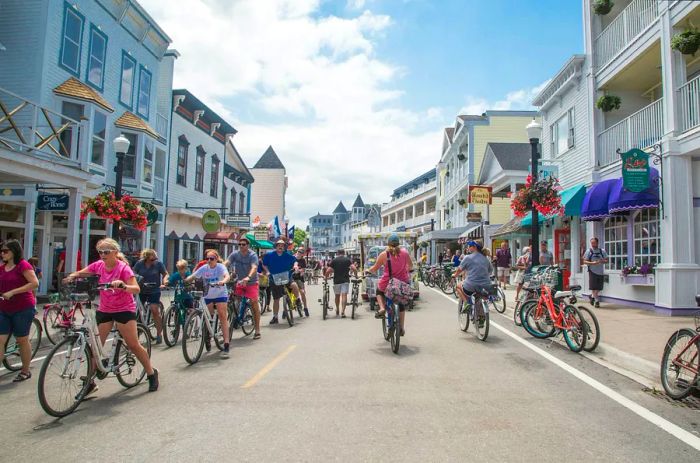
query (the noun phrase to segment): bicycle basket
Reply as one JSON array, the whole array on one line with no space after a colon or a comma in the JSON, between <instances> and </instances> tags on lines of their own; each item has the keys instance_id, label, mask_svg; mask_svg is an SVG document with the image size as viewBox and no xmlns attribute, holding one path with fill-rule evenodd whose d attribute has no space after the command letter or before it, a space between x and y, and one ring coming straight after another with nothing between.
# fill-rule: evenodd
<instances>
[{"instance_id":1,"label":"bicycle basket","mask_svg":"<svg viewBox=\"0 0 700 463\"><path fill-rule=\"evenodd\" d=\"M280 273L274 274L272 276L274 284L277 286L282 286L287 285L290 281L289 276L289 272L284 272Z\"/></svg>"},{"instance_id":2,"label":"bicycle basket","mask_svg":"<svg viewBox=\"0 0 700 463\"><path fill-rule=\"evenodd\" d=\"M74 278L69 282L62 285L61 290L66 296L70 296L70 294L87 293L90 299L94 299L98 294L97 287L99 280L99 275L93 275L91 276Z\"/></svg>"},{"instance_id":3,"label":"bicycle basket","mask_svg":"<svg viewBox=\"0 0 700 463\"><path fill-rule=\"evenodd\" d=\"M556 287L559 283L559 269L548 270L548 271L544 273L542 282L547 286L551 288Z\"/></svg>"},{"instance_id":4,"label":"bicycle basket","mask_svg":"<svg viewBox=\"0 0 700 463\"><path fill-rule=\"evenodd\" d=\"M204 280L200 278L196 278L194 281L194 290L197 291L204 292L205 290L205 285Z\"/></svg>"},{"instance_id":5,"label":"bicycle basket","mask_svg":"<svg viewBox=\"0 0 700 463\"><path fill-rule=\"evenodd\" d=\"M268 275L263 274L259 274L258 277L259 288L260 287L267 287L269 284L269 279Z\"/></svg>"}]
</instances>

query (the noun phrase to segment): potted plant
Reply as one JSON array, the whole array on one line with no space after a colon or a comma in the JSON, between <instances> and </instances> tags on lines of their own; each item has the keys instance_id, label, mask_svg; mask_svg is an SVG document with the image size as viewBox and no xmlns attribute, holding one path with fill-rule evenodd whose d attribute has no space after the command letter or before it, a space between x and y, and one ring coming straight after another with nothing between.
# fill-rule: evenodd
<instances>
[{"instance_id":1,"label":"potted plant","mask_svg":"<svg viewBox=\"0 0 700 463\"><path fill-rule=\"evenodd\" d=\"M532 211L533 205L538 212L545 216L550 216L558 215L563 216L564 210L559 193L561 188L557 179L551 176L533 182L531 174L526 177L525 187L519 190L514 196L511 201L511 208L516 216L522 218Z\"/></svg>"},{"instance_id":2,"label":"potted plant","mask_svg":"<svg viewBox=\"0 0 700 463\"><path fill-rule=\"evenodd\" d=\"M621 105L621 101L620 97L613 95L603 95L598 99L596 103L596 107L604 112L608 112L614 110L618 110Z\"/></svg>"},{"instance_id":3,"label":"potted plant","mask_svg":"<svg viewBox=\"0 0 700 463\"><path fill-rule=\"evenodd\" d=\"M141 205L140 201L128 195L124 195L121 199L117 200L113 192L101 192L93 198L89 198L83 201L81 208L81 220L84 220L88 214L95 214L97 217L113 221L125 221L130 222L132 226L138 230L145 230L148 224L147 213Z\"/></svg>"},{"instance_id":4,"label":"potted plant","mask_svg":"<svg viewBox=\"0 0 700 463\"><path fill-rule=\"evenodd\" d=\"M593 10L595 14L600 15L605 15L609 13L612 9L615 3L611 0L593 0Z\"/></svg>"},{"instance_id":5,"label":"potted plant","mask_svg":"<svg viewBox=\"0 0 700 463\"><path fill-rule=\"evenodd\" d=\"M654 268L653 264L643 264L640 266L624 266L621 273L621 279L624 284L632 285L649 286L654 285Z\"/></svg>"},{"instance_id":6,"label":"potted plant","mask_svg":"<svg viewBox=\"0 0 700 463\"><path fill-rule=\"evenodd\" d=\"M674 35L671 40L671 48L685 55L694 55L700 46L700 32L698 32L697 28L687 28L684 32Z\"/></svg>"},{"instance_id":7,"label":"potted plant","mask_svg":"<svg viewBox=\"0 0 700 463\"><path fill-rule=\"evenodd\" d=\"M467 202L466 199L462 198L460 198L459 197L458 202L461 206L465 206Z\"/></svg>"}]
</instances>

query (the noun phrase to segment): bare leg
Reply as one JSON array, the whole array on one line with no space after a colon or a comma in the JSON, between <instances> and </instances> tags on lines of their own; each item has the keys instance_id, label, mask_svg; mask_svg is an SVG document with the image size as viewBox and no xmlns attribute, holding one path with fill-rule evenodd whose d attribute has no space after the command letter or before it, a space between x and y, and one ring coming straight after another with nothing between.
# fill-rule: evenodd
<instances>
[{"instance_id":1,"label":"bare leg","mask_svg":"<svg viewBox=\"0 0 700 463\"><path fill-rule=\"evenodd\" d=\"M306 294L305 289L300 289L301 300L302 300L304 308L308 308Z\"/></svg>"},{"instance_id":2,"label":"bare leg","mask_svg":"<svg viewBox=\"0 0 700 463\"><path fill-rule=\"evenodd\" d=\"M254 319L255 331L256 333L260 333L260 320L261 318L259 300L257 299L251 299L251 305Z\"/></svg>"},{"instance_id":3,"label":"bare leg","mask_svg":"<svg viewBox=\"0 0 700 463\"><path fill-rule=\"evenodd\" d=\"M136 321L132 320L125 324L116 323L117 328L127 346L145 368L147 375L152 375L154 372L148 353L138 341L137 328ZM100 325L100 329L104 325L109 325L107 323Z\"/></svg>"},{"instance_id":4,"label":"bare leg","mask_svg":"<svg viewBox=\"0 0 700 463\"><path fill-rule=\"evenodd\" d=\"M279 307L279 298L275 299L273 299L273 318L277 318L278 317Z\"/></svg>"},{"instance_id":5,"label":"bare leg","mask_svg":"<svg viewBox=\"0 0 700 463\"><path fill-rule=\"evenodd\" d=\"M347 304L347 298L348 294L346 293L341 293L340 298L340 306L341 314L344 315L346 306Z\"/></svg>"},{"instance_id":6,"label":"bare leg","mask_svg":"<svg viewBox=\"0 0 700 463\"><path fill-rule=\"evenodd\" d=\"M402 334L405 328L405 316L406 312L404 311L400 311L399 313L400 329Z\"/></svg>"},{"instance_id":7,"label":"bare leg","mask_svg":"<svg viewBox=\"0 0 700 463\"><path fill-rule=\"evenodd\" d=\"M160 307L159 304L150 304L150 308L155 324L157 332L157 336L162 336L162 319L160 311Z\"/></svg>"},{"instance_id":8,"label":"bare leg","mask_svg":"<svg viewBox=\"0 0 700 463\"><path fill-rule=\"evenodd\" d=\"M334 301L335 299L336 314L339 314L340 306L340 301L341 295L339 294L335 294L335 296Z\"/></svg>"},{"instance_id":9,"label":"bare leg","mask_svg":"<svg viewBox=\"0 0 700 463\"><path fill-rule=\"evenodd\" d=\"M31 353L31 344L29 340L29 336L22 337L17 337L17 343L19 346L22 365L21 371L27 374L31 373L30 372Z\"/></svg>"},{"instance_id":10,"label":"bare leg","mask_svg":"<svg viewBox=\"0 0 700 463\"><path fill-rule=\"evenodd\" d=\"M5 355L5 346L7 341L9 337L9 334L3 334L5 335L0 335L0 362L1 364L4 359Z\"/></svg>"},{"instance_id":11,"label":"bare leg","mask_svg":"<svg viewBox=\"0 0 700 463\"><path fill-rule=\"evenodd\" d=\"M217 302L215 305L218 313L220 326L223 332L224 344L229 344L229 325L227 317L228 313L227 307L227 303L223 302Z\"/></svg>"}]
</instances>

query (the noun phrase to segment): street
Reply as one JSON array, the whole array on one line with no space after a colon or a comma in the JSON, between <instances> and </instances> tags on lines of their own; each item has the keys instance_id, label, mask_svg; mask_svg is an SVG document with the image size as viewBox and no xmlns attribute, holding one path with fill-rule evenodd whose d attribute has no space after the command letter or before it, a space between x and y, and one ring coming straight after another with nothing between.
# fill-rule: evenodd
<instances>
[{"instance_id":1,"label":"street","mask_svg":"<svg viewBox=\"0 0 700 463\"><path fill-rule=\"evenodd\" d=\"M223 360L213 351L192 367L183 360L181 347L154 347L153 360L161 375L161 389L150 395L143 384L126 391L111 377L99 384L101 389L72 415L58 421L43 413L38 403L36 386L41 361L33 363L33 379L14 385L7 371L0 372L4 455L12 455L14 461L186 461L221 461L225 458L242 461L558 461L562 459L596 461L697 461L700 456L700 411L674 405L642 390L642 386L550 341L536 341L511 323L508 311L502 316L492 312L491 332L486 343L477 340L472 330L463 334L458 327L454 300L424 286L415 310L407 314L406 336L402 340L399 356L392 353L366 303L359 307L357 320L331 317L323 322L318 302L322 286L309 286L311 317L289 328L285 322L269 328L269 314L264 314L262 340L242 339L240 330L233 337L231 359Z\"/></svg>"}]
</instances>

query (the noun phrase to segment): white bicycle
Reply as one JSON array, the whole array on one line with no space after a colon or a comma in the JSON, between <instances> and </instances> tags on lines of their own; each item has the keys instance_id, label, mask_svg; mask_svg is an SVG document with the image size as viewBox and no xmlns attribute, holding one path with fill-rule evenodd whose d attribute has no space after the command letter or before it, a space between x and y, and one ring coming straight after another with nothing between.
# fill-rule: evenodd
<instances>
[{"instance_id":1,"label":"white bicycle","mask_svg":"<svg viewBox=\"0 0 700 463\"><path fill-rule=\"evenodd\" d=\"M202 354L206 343L208 352L211 348L210 341L213 338L217 347L220 351L224 351L224 336L216 309L212 315L209 311L204 300L204 291L192 291L190 293L194 300L194 307L190 312L185 322L183 333L182 347L185 360L190 364L198 362ZM218 286L217 284L210 284L207 286L212 287Z\"/></svg>"}]
</instances>

